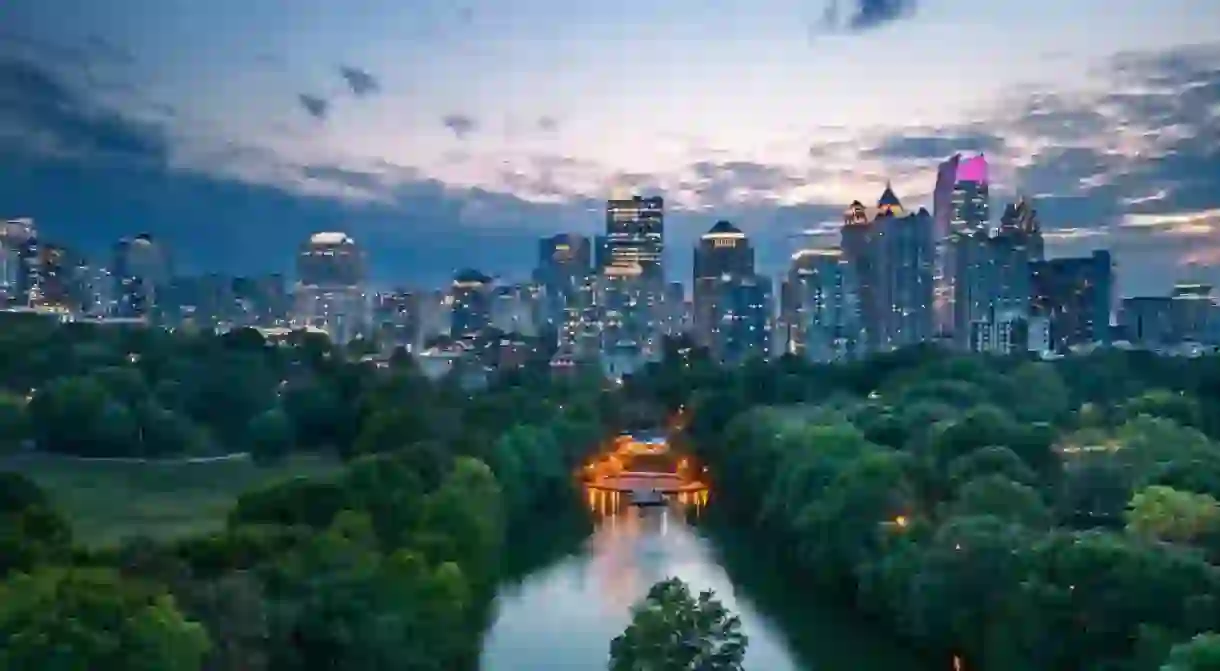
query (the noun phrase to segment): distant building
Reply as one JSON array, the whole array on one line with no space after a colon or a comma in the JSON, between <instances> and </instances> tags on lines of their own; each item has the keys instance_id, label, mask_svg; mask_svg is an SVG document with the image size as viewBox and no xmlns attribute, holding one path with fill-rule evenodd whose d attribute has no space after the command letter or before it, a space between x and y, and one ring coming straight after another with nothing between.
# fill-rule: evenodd
<instances>
[{"instance_id":1,"label":"distant building","mask_svg":"<svg viewBox=\"0 0 1220 671\"><path fill-rule=\"evenodd\" d=\"M168 251L148 234L141 234L131 238L123 238L115 245L112 270L112 277L115 284L114 294L115 304L114 316L118 318L152 320L157 319L158 291L166 289L171 273Z\"/></svg>"},{"instance_id":2,"label":"distant building","mask_svg":"<svg viewBox=\"0 0 1220 671\"><path fill-rule=\"evenodd\" d=\"M854 355L861 344L862 330L855 272L842 251L835 249L807 249L795 253L784 284L781 312L786 331L784 338L787 344L786 351L816 361L835 361Z\"/></svg>"},{"instance_id":3,"label":"distant building","mask_svg":"<svg viewBox=\"0 0 1220 671\"><path fill-rule=\"evenodd\" d=\"M450 334L453 339L472 340L479 338L491 326L492 278L474 269L464 269L455 274L451 289L452 303L452 312Z\"/></svg>"},{"instance_id":4,"label":"distant building","mask_svg":"<svg viewBox=\"0 0 1220 671\"><path fill-rule=\"evenodd\" d=\"M759 276L739 277L726 273L714 289L713 328L711 340L711 350L713 357L726 364L738 364L752 358L768 358L771 338L771 307L772 293L770 280Z\"/></svg>"},{"instance_id":5,"label":"distant building","mask_svg":"<svg viewBox=\"0 0 1220 671\"><path fill-rule=\"evenodd\" d=\"M335 343L346 343L369 331L369 298L366 292L364 254L352 237L340 232L321 232L313 235L302 247L298 256L292 325L296 328L312 327L326 332Z\"/></svg>"},{"instance_id":6,"label":"distant building","mask_svg":"<svg viewBox=\"0 0 1220 671\"><path fill-rule=\"evenodd\" d=\"M1118 324L1123 338L1135 345L1152 349L1156 349L1174 344L1179 340L1174 328L1173 311L1173 299L1169 296L1123 297L1118 315Z\"/></svg>"},{"instance_id":7,"label":"distant building","mask_svg":"<svg viewBox=\"0 0 1220 671\"><path fill-rule=\"evenodd\" d=\"M1058 258L1032 264L1032 315L1046 318L1049 323L1051 347L1056 353L1064 353L1075 347L1098 343L1107 345L1110 340L1109 318L1113 287L1113 274L1111 254L1104 250L1096 250L1090 257Z\"/></svg>"},{"instance_id":8,"label":"distant building","mask_svg":"<svg viewBox=\"0 0 1220 671\"><path fill-rule=\"evenodd\" d=\"M935 255L934 224L931 214L924 209L908 215L888 185L878 204L878 214L870 226L870 274L869 283L878 319L875 329L878 346L884 350L891 350L931 340L934 334L933 285Z\"/></svg>"},{"instance_id":9,"label":"distant building","mask_svg":"<svg viewBox=\"0 0 1220 671\"><path fill-rule=\"evenodd\" d=\"M730 222L721 220L700 237L694 252L693 267L693 322L695 342L703 346L710 346L715 325L717 292L725 276L740 278L752 277L755 273L755 262L754 251L747 236Z\"/></svg>"},{"instance_id":10,"label":"distant building","mask_svg":"<svg viewBox=\"0 0 1220 671\"><path fill-rule=\"evenodd\" d=\"M535 274L536 281L542 286L545 295L542 313L545 324L552 330L558 330L564 318L564 313L571 298L579 289L593 269L592 246L588 237L567 233L540 239L538 264Z\"/></svg>"}]
</instances>

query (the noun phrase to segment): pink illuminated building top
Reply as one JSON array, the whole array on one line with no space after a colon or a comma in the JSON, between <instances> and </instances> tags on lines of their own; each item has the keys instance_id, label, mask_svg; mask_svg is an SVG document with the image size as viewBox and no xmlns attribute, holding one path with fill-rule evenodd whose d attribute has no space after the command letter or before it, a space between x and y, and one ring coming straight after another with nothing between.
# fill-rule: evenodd
<instances>
[{"instance_id":1,"label":"pink illuminated building top","mask_svg":"<svg viewBox=\"0 0 1220 671\"><path fill-rule=\"evenodd\" d=\"M981 154L972 158L964 159L959 163L956 175L956 181L961 182L965 181L969 182L984 183L988 183L988 166L984 156Z\"/></svg>"}]
</instances>

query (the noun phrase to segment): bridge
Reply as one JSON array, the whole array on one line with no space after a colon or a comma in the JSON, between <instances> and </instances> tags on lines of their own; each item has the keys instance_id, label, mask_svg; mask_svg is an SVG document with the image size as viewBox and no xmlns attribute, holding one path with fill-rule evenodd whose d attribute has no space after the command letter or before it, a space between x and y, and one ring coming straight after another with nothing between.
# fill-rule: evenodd
<instances>
[{"instance_id":1,"label":"bridge","mask_svg":"<svg viewBox=\"0 0 1220 671\"><path fill-rule=\"evenodd\" d=\"M621 434L611 441L603 453L589 461L583 468L582 477L591 494L597 492L613 494L640 495L644 493L657 493L682 502L706 503L708 490L704 477L706 469L699 466L692 457L683 455L673 450L670 441L663 433Z\"/></svg>"}]
</instances>

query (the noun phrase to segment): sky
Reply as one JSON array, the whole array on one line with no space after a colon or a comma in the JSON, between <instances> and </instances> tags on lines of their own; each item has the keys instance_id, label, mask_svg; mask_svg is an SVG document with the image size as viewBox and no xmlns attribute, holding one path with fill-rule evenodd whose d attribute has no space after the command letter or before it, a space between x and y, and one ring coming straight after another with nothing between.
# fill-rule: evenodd
<instances>
[{"instance_id":1,"label":"sky","mask_svg":"<svg viewBox=\"0 0 1220 671\"><path fill-rule=\"evenodd\" d=\"M1220 4L1213 0L1004 0L693 0L590 2L559 0L7 0L0 2L0 218L34 216L45 237L100 255L120 236L146 231L167 242L182 272L290 272L297 247L314 230L344 230L368 248L371 271L380 285L438 285L466 265L509 279L524 278L536 261L537 237L562 232L594 233L604 226L603 201L615 193L661 194L667 200L666 261L671 279L689 279L692 242L718 219L730 219L756 240L761 270L779 273L796 247L834 244L833 228L851 200L875 201L889 180L908 208L930 205L936 163L954 152L985 152L991 165L994 217L1019 193L1034 199L1056 256L1112 249L1123 295L1165 292L1178 279L1220 280Z\"/></svg>"}]
</instances>

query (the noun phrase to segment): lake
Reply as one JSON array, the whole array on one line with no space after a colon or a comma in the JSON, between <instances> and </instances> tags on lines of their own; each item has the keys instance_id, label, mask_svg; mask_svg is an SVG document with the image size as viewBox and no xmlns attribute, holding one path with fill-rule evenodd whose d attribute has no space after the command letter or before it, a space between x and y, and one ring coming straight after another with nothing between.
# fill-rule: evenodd
<instances>
[{"instance_id":1,"label":"lake","mask_svg":"<svg viewBox=\"0 0 1220 671\"><path fill-rule=\"evenodd\" d=\"M692 523L702 510L692 505L640 509L624 505L612 495L587 492L593 519L593 532L574 553L555 557L499 590L492 624L485 638L480 664L482 671L598 670L606 667L610 641L628 625L630 606L657 582L676 575L696 591L710 588L731 611L740 616L749 641L746 671L912 671L929 668L885 632L868 626L840 607L821 601L815 590L794 587L744 541L730 540L732 534L708 532ZM510 538L523 545L536 543L531 537Z\"/></svg>"}]
</instances>

